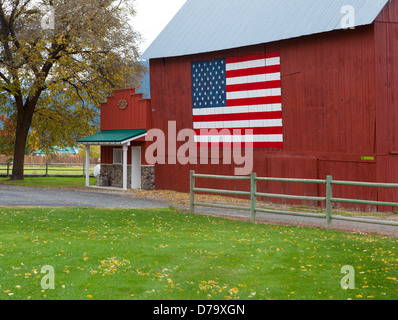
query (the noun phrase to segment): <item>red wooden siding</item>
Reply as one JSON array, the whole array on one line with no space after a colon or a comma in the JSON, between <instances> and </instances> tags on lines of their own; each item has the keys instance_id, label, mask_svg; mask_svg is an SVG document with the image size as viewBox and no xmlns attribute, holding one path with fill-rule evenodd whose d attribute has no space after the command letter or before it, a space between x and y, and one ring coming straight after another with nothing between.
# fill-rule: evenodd
<instances>
[{"instance_id":1,"label":"red wooden siding","mask_svg":"<svg viewBox=\"0 0 398 320\"><path fill-rule=\"evenodd\" d=\"M376 128L377 142L376 148L378 156L377 159L377 180L381 182L394 183L398 183L398 35L398 1L390 1L379 16L375 23L375 57L376 65L375 86L378 93L376 102L377 114L377 124ZM378 189L378 197L380 201L398 201L398 190L394 190ZM398 209L387 208L387 209L396 211Z\"/></svg>"},{"instance_id":2,"label":"red wooden siding","mask_svg":"<svg viewBox=\"0 0 398 320\"><path fill-rule=\"evenodd\" d=\"M134 89L126 89L122 90L116 90L113 97L109 97L106 102L101 105L101 130L117 130L140 129L150 130L152 128L151 117L151 101L146 99L142 99L142 94L136 94ZM106 164L113 164L113 146L109 147L101 147L101 163ZM146 166L145 156L145 152L148 145L145 141L145 137L131 143L132 146L142 146L142 164ZM124 110L120 110L118 106L119 99L125 99L128 103L128 107ZM131 164L131 152L129 149L128 154L128 163Z\"/></svg>"},{"instance_id":3,"label":"red wooden siding","mask_svg":"<svg viewBox=\"0 0 398 320\"><path fill-rule=\"evenodd\" d=\"M285 152L326 153L338 153L348 155L356 155L374 154L375 124L375 110L374 68L373 27L367 27L354 30L334 32L323 35L307 37L280 43L282 74L282 90L285 137Z\"/></svg>"},{"instance_id":4,"label":"red wooden siding","mask_svg":"<svg viewBox=\"0 0 398 320\"><path fill-rule=\"evenodd\" d=\"M376 78L376 87L379 93L376 100L377 110L377 153L380 155L398 154L398 108L397 104L398 94L398 41L397 37L398 31L398 26L393 22L398 22L398 2L394 1L389 3L375 24L375 40L377 69Z\"/></svg>"},{"instance_id":5,"label":"red wooden siding","mask_svg":"<svg viewBox=\"0 0 398 320\"><path fill-rule=\"evenodd\" d=\"M383 22L389 22L391 23L398 22L398 2L395 0L390 0L382 11L379 15L376 20L376 23Z\"/></svg>"},{"instance_id":6,"label":"red wooden siding","mask_svg":"<svg viewBox=\"0 0 398 320\"><path fill-rule=\"evenodd\" d=\"M136 94L134 89L127 89L123 90L118 90L114 92L114 96L107 99L107 102L101 105L101 130L117 130L140 129L145 129L149 130L151 127L151 113L150 100L146 100L142 99L142 94ZM120 110L118 107L118 103L120 99L124 99L128 101L128 106L126 110Z\"/></svg>"},{"instance_id":7,"label":"red wooden siding","mask_svg":"<svg viewBox=\"0 0 398 320\"><path fill-rule=\"evenodd\" d=\"M398 183L398 156L379 156L377 163L377 169L378 181L386 183ZM393 201L398 202L398 189L391 189L379 188L378 193L378 201ZM398 211L396 207L394 208L380 208L390 211Z\"/></svg>"}]
</instances>

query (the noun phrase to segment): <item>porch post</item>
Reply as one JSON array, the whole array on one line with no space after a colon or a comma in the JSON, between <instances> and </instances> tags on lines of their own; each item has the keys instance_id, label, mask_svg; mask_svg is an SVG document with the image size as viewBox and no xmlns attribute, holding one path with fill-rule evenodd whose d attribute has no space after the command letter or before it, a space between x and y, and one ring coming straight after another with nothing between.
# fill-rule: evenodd
<instances>
[{"instance_id":1,"label":"porch post","mask_svg":"<svg viewBox=\"0 0 398 320\"><path fill-rule=\"evenodd\" d=\"M127 165L128 159L128 145L123 145L123 190L127 190L127 184L128 178L127 180L127 175L128 163Z\"/></svg>"},{"instance_id":2,"label":"porch post","mask_svg":"<svg viewBox=\"0 0 398 320\"><path fill-rule=\"evenodd\" d=\"M86 187L89 187L90 185L90 179L89 175L90 171L90 154L89 156L90 149L90 145L86 145Z\"/></svg>"}]
</instances>

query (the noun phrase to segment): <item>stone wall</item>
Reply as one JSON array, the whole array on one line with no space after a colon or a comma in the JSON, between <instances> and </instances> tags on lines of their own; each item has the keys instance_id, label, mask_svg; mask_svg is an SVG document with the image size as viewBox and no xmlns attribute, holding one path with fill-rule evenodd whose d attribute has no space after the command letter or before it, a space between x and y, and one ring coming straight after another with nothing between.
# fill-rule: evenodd
<instances>
[{"instance_id":1,"label":"stone wall","mask_svg":"<svg viewBox=\"0 0 398 320\"><path fill-rule=\"evenodd\" d=\"M141 189L144 190L155 190L155 166L142 166L141 169Z\"/></svg>"},{"instance_id":2,"label":"stone wall","mask_svg":"<svg viewBox=\"0 0 398 320\"><path fill-rule=\"evenodd\" d=\"M101 164L101 173L97 180L97 185L102 186L107 186L119 188L123 188L123 165L113 165ZM141 190L155 190L155 166L141 166ZM127 179L127 183L129 189L131 186L131 166L128 166Z\"/></svg>"}]
</instances>

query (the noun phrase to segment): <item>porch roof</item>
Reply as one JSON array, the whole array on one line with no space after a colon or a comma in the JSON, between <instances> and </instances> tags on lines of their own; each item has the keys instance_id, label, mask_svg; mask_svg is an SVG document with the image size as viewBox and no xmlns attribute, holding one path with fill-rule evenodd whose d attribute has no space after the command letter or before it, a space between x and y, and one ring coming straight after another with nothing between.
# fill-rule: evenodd
<instances>
[{"instance_id":1,"label":"porch roof","mask_svg":"<svg viewBox=\"0 0 398 320\"><path fill-rule=\"evenodd\" d=\"M77 144L90 145L123 145L128 144L132 141L139 139L146 136L148 130L142 129L134 129L130 130L104 130L100 132L90 136L77 140Z\"/></svg>"}]
</instances>

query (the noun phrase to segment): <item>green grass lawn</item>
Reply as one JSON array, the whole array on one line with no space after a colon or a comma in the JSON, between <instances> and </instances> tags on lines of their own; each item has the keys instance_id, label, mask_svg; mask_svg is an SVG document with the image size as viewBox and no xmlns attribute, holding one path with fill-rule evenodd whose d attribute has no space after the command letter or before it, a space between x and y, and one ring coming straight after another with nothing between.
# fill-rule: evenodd
<instances>
[{"instance_id":1,"label":"green grass lawn","mask_svg":"<svg viewBox=\"0 0 398 320\"><path fill-rule=\"evenodd\" d=\"M9 181L9 178L0 178L0 183L19 186L35 187L48 188L68 188L85 187L85 178L79 177L25 177L24 181ZM90 185L96 185L96 179L92 177L90 180Z\"/></svg>"},{"instance_id":2,"label":"green grass lawn","mask_svg":"<svg viewBox=\"0 0 398 320\"><path fill-rule=\"evenodd\" d=\"M356 299L398 300L397 266L398 262L398 239L349 234L333 231L261 225L177 212L173 209L159 210L50 209L16 209L0 208L0 300L9 299L106 299L175 300L240 299L245 300L256 299L328 299ZM43 275L40 270L47 264L55 269L55 289L42 290L41 283ZM355 290L341 288L342 269L347 264L355 269Z\"/></svg>"}]
</instances>

